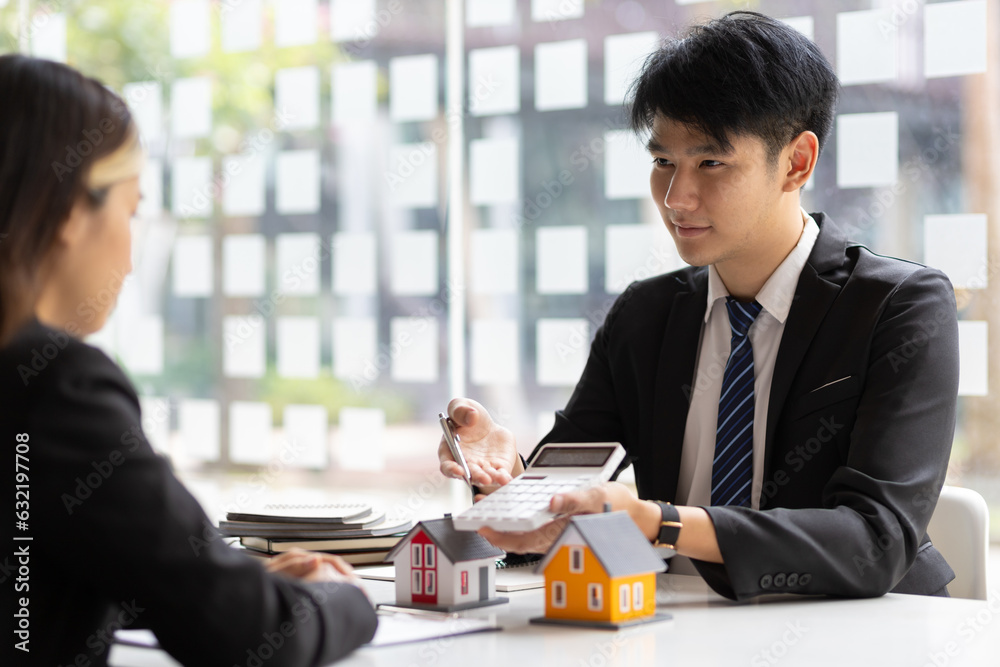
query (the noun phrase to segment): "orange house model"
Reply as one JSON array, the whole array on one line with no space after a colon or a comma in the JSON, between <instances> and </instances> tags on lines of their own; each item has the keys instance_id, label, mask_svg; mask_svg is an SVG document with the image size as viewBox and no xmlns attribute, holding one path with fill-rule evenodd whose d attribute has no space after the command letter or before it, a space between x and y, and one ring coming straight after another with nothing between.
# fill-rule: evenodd
<instances>
[{"instance_id":1,"label":"orange house model","mask_svg":"<svg viewBox=\"0 0 1000 667\"><path fill-rule=\"evenodd\" d=\"M580 625L615 629L627 625L668 619L670 615L656 615L655 574L666 570L666 565L625 511L573 516L559 537L536 568L536 572L545 572L545 617L531 619L532 623Z\"/></svg>"},{"instance_id":2,"label":"orange house model","mask_svg":"<svg viewBox=\"0 0 1000 667\"><path fill-rule=\"evenodd\" d=\"M395 569L396 605L445 611L453 611L504 603L509 599L495 596L496 559L504 556L505 552L495 547L475 532L454 530L450 514L444 518L419 522L387 555L385 560L394 562Z\"/></svg>"}]
</instances>

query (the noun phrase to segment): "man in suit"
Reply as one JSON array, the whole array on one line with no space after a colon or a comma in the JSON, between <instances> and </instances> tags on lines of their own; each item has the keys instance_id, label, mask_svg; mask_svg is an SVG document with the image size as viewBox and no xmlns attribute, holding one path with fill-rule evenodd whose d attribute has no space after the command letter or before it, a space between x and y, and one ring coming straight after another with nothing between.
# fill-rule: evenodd
<instances>
[{"instance_id":1,"label":"man in suit","mask_svg":"<svg viewBox=\"0 0 1000 667\"><path fill-rule=\"evenodd\" d=\"M652 196L682 258L693 267L632 284L618 299L598 331L579 384L544 442L619 441L635 469L638 498L619 483L555 497L549 509L559 514L600 511L605 502L628 512L651 542L674 545L717 592L737 600L775 592L875 597L889 591L944 595L954 575L925 533L945 476L954 428L958 375L957 318L953 291L945 275L917 264L877 255L849 239L825 214L803 212L799 199L832 126L839 84L829 64L813 43L779 21L751 12L736 12L693 29L685 39L666 43L649 58L635 86L630 112L633 129L649 135ZM449 405L476 483L488 489L524 471L512 436L473 401L458 398ZM545 551L565 518L523 535L482 529L486 538L509 551ZM458 477L457 467L442 448L442 473Z\"/></svg>"}]
</instances>

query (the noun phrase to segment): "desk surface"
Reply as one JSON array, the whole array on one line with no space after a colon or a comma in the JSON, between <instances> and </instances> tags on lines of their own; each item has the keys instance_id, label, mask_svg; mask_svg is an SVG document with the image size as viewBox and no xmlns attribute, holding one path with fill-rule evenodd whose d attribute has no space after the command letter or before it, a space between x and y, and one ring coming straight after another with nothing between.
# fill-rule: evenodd
<instances>
[{"instance_id":1,"label":"desk surface","mask_svg":"<svg viewBox=\"0 0 1000 667\"><path fill-rule=\"evenodd\" d=\"M746 603L733 603L714 594L700 578L676 574L657 577L657 611L673 614L671 621L612 631L529 625L528 618L543 615L543 590L507 593L510 603L464 613L469 616L494 617L504 629L500 632L443 638L416 644L360 649L336 665L345 667L366 666L407 667L411 665L476 666L562 665L596 667L676 664L766 667L777 665L860 665L934 667L1000 664L1000 590L992 590L989 602L893 594L866 600L839 600L793 596L769 596ZM127 666L177 665L163 652L117 646L111 652L111 665ZM365 581L366 590L375 602L393 602L395 589L390 582Z\"/></svg>"}]
</instances>

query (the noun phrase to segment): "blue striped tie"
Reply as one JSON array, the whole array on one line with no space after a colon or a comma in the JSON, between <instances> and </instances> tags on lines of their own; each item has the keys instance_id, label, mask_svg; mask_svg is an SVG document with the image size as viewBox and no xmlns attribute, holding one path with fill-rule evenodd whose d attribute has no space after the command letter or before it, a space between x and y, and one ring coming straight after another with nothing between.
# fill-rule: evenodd
<instances>
[{"instance_id":1,"label":"blue striped tie","mask_svg":"<svg viewBox=\"0 0 1000 667\"><path fill-rule=\"evenodd\" d=\"M747 333L762 308L759 303L743 304L727 296L727 308L732 332L730 356L725 369L719 404L715 453L713 463L711 505L723 505L750 506L753 458L754 384L755 377L752 345Z\"/></svg>"}]
</instances>

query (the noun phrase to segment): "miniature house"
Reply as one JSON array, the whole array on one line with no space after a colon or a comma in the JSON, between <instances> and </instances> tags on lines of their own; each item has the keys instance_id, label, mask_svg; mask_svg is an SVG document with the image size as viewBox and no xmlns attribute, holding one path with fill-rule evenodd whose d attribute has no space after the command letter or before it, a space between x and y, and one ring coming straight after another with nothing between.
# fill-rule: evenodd
<instances>
[{"instance_id":1,"label":"miniature house","mask_svg":"<svg viewBox=\"0 0 1000 667\"><path fill-rule=\"evenodd\" d=\"M655 573L665 571L667 567L625 511L598 514L573 516L559 537L536 568L536 572L543 572L545 579L545 619L531 619L535 622L562 622L610 627L652 619L655 613Z\"/></svg>"},{"instance_id":2,"label":"miniature house","mask_svg":"<svg viewBox=\"0 0 1000 667\"><path fill-rule=\"evenodd\" d=\"M425 607L450 611L507 602L507 598L496 598L495 593L496 560L506 553L495 547L475 532L454 530L450 514L441 519L419 522L387 555L386 560L395 564L396 604L402 606Z\"/></svg>"}]
</instances>

